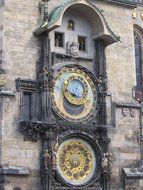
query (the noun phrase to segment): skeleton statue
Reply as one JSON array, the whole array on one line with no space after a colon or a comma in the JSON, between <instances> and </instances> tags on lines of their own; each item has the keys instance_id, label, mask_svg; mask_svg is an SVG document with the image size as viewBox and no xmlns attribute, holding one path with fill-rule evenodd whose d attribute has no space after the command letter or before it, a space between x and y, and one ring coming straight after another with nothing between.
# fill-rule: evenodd
<instances>
[{"instance_id":1,"label":"skeleton statue","mask_svg":"<svg viewBox=\"0 0 143 190\"><path fill-rule=\"evenodd\" d=\"M106 174L107 176L108 174L110 178L111 172L111 164L113 161L112 155L108 153L104 153L103 156L102 163L101 163L104 174L105 175Z\"/></svg>"},{"instance_id":2,"label":"skeleton statue","mask_svg":"<svg viewBox=\"0 0 143 190\"><path fill-rule=\"evenodd\" d=\"M68 41L67 44L67 53L74 57L78 57L79 47L79 43L78 43L74 41L74 42L71 43L71 45Z\"/></svg>"}]
</instances>

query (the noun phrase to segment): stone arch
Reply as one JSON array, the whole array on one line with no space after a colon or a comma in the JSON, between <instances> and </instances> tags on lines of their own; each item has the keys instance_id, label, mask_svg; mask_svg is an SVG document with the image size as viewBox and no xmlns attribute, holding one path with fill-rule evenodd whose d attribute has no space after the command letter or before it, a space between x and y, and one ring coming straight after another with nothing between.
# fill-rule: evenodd
<instances>
[{"instance_id":1,"label":"stone arch","mask_svg":"<svg viewBox=\"0 0 143 190\"><path fill-rule=\"evenodd\" d=\"M49 19L48 24L40 27L36 30L33 32L37 35L38 35L43 32L48 31L50 32L51 31L61 26L62 24L62 20L65 12L69 10L70 9L75 9L81 13L88 21L89 19L91 23L94 31L92 36L93 40L96 39L101 39L104 41L105 45L108 45L113 43L119 41L119 37L116 36L112 31L108 25L106 20L102 13L103 11L101 10L93 4L88 0L67 0L65 3L60 6L55 8L49 15Z\"/></svg>"},{"instance_id":2,"label":"stone arch","mask_svg":"<svg viewBox=\"0 0 143 190\"><path fill-rule=\"evenodd\" d=\"M135 56L136 72L136 90L139 91L143 91L143 29L138 25L134 25L134 42L135 52Z\"/></svg>"},{"instance_id":3,"label":"stone arch","mask_svg":"<svg viewBox=\"0 0 143 190\"><path fill-rule=\"evenodd\" d=\"M134 26L134 31L136 31L140 37L143 44L143 28L140 26L136 24L134 24L133 28Z\"/></svg>"},{"instance_id":4,"label":"stone arch","mask_svg":"<svg viewBox=\"0 0 143 190\"><path fill-rule=\"evenodd\" d=\"M92 36L93 39L102 39L108 44L112 43L118 40L114 33L111 30L107 24L107 23L104 16L103 17L102 11L90 2L87 0L71 0L61 6L53 10L49 16L49 30L52 30L56 28L61 26L63 17L66 10L67 11L70 9L74 9L78 11L88 20L90 20L94 32Z\"/></svg>"}]
</instances>

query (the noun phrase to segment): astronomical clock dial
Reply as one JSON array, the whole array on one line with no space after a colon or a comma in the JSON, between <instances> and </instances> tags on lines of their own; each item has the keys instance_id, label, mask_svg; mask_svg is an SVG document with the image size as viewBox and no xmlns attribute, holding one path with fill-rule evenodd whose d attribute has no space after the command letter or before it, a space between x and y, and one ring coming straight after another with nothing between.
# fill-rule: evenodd
<instances>
[{"instance_id":1,"label":"astronomical clock dial","mask_svg":"<svg viewBox=\"0 0 143 190\"><path fill-rule=\"evenodd\" d=\"M96 89L95 85L91 79L86 73L79 69L75 68L64 68L57 74L52 92L52 106L55 111L60 117L72 122L79 122L83 121L87 119L94 113L96 106Z\"/></svg>"},{"instance_id":2,"label":"astronomical clock dial","mask_svg":"<svg viewBox=\"0 0 143 190\"><path fill-rule=\"evenodd\" d=\"M76 186L80 186L88 184L91 180L97 171L96 165L96 156L94 151L90 144L84 140L80 138L72 138L64 141L59 147L57 154L57 167L59 175L63 178L65 182L71 185Z\"/></svg>"}]
</instances>

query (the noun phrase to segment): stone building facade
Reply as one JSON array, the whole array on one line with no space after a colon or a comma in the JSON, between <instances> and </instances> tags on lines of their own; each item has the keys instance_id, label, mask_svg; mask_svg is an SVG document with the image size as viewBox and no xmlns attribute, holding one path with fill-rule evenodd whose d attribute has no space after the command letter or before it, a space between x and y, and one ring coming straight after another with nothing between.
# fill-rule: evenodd
<instances>
[{"instance_id":1,"label":"stone building facade","mask_svg":"<svg viewBox=\"0 0 143 190\"><path fill-rule=\"evenodd\" d=\"M124 1L119 0L115 1L75 0L5 0L0 0L0 103L0 190L51 190L60 189L67 190L71 189L78 190L84 189L89 190L97 189L110 190L143 190L143 139L142 118L143 112L142 108L143 70L142 64L143 60L143 1ZM57 154L56 145L56 141L58 148L64 147L63 143L69 138L82 143L79 139L90 139L91 135L93 141L91 147L97 156L97 176L93 174L91 178L92 186L84 181L80 184L75 180L66 182L61 171L58 183L56 177L54 157L53 154ZM87 112L83 112L80 116L72 115L73 108L67 115L66 108L61 108L61 104L59 98L61 94L54 88L60 78L65 77L63 73L70 72L71 67L74 73L76 68L81 74L81 79L91 92L91 95L86 95L94 99L87 107ZM93 77L93 85L88 84L88 80L92 80L88 78L88 74ZM94 96L92 89L96 85L98 93ZM76 93L73 96L69 101L74 104ZM96 108L96 113L92 113L92 106ZM72 161L76 165L75 157ZM59 78L58 73L62 73ZM95 180L92 180L93 175Z\"/></svg>"}]
</instances>

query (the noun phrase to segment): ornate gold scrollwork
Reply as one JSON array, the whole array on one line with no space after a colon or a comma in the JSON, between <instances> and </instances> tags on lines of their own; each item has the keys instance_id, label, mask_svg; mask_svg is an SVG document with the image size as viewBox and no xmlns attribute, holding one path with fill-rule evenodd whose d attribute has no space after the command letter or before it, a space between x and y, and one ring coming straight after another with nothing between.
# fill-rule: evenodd
<instances>
[{"instance_id":1,"label":"ornate gold scrollwork","mask_svg":"<svg viewBox=\"0 0 143 190\"><path fill-rule=\"evenodd\" d=\"M4 84L5 86L7 82L7 78L5 74L0 74L0 87L4 86Z\"/></svg>"},{"instance_id":2,"label":"ornate gold scrollwork","mask_svg":"<svg viewBox=\"0 0 143 190\"><path fill-rule=\"evenodd\" d=\"M73 185L78 185L86 183L91 179L95 171L96 160L94 152L91 146L85 141L81 139L77 138L72 138L74 139L67 140L61 144L61 145L58 151L58 162L57 160L59 172L64 179L69 183Z\"/></svg>"}]
</instances>

